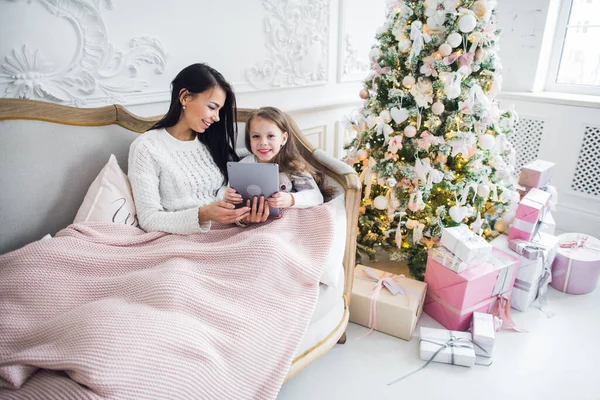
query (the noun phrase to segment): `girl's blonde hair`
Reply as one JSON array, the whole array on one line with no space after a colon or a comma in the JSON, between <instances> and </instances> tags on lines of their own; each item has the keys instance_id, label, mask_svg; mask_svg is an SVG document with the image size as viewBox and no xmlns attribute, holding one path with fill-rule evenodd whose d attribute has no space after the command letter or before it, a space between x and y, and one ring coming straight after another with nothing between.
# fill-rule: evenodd
<instances>
[{"instance_id":1,"label":"girl's blonde hair","mask_svg":"<svg viewBox=\"0 0 600 400\"><path fill-rule=\"evenodd\" d=\"M274 124L283 132L287 132L288 136L287 140L278 153L274 157L272 162L278 164L280 172L291 173L303 172L308 173L314 178L318 186L325 198L330 198L333 193L333 188L327 188L322 186L323 178L323 174L312 170L308 165L307 161L301 155L297 147L295 138L301 134L301 131L293 119L286 113L274 107L264 107L253 110L248 116L245 128L245 144L247 149L252 153L251 144L251 121L256 118L260 118L268 121Z\"/></svg>"}]
</instances>

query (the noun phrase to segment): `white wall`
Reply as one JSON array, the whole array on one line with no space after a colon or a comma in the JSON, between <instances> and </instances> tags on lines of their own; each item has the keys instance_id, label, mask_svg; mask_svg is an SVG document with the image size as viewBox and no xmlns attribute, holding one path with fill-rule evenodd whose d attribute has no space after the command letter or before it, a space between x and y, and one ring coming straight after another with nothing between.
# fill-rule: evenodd
<instances>
[{"instance_id":1,"label":"white wall","mask_svg":"<svg viewBox=\"0 0 600 400\"><path fill-rule=\"evenodd\" d=\"M240 107L276 106L291 112L314 144L339 157L345 138L340 127L343 116L362 103L356 94L368 70L367 54L374 41L375 30L383 23L385 0L239 0L233 1L179 0L168 2L153 0L74 0L58 2L54 0L0 1L0 96L34 98L89 107L119 102L135 113L146 116L164 113L168 104L169 82L179 70L193 62L207 62L220 71L235 87ZM521 159L538 157L557 163L554 182L559 188L559 206L556 217L560 229L587 232L600 236L600 197L573 190L572 184L584 134L600 126L600 111L573 103L568 105L516 94L538 89L547 61L559 0L501 0L498 9L499 25L504 30L500 41L505 94L500 96L503 108L513 103L521 117L521 134L535 144L523 145Z\"/></svg>"},{"instance_id":2,"label":"white wall","mask_svg":"<svg viewBox=\"0 0 600 400\"><path fill-rule=\"evenodd\" d=\"M384 21L384 0L369 2L359 0L244 0L232 1L178 0L173 2L151 1L74 0L58 2L52 0L0 1L0 97L24 97L86 107L117 103L125 104L132 112L145 116L163 114L168 106L170 80L184 67L195 62L206 62L221 72L233 85L238 97L238 106L251 108L270 104L291 112L312 141L333 155L339 155L343 144L339 124L344 115L361 104L358 95L361 81L368 72L367 54L373 42L375 29Z\"/></svg>"}]
</instances>

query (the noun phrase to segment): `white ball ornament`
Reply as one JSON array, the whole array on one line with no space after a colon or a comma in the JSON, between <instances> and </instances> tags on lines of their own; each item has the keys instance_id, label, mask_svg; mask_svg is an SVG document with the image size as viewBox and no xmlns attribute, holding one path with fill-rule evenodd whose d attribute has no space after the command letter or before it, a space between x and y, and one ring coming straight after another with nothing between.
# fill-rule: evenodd
<instances>
[{"instance_id":1,"label":"white ball ornament","mask_svg":"<svg viewBox=\"0 0 600 400\"><path fill-rule=\"evenodd\" d=\"M454 48L459 47L462 43L462 35L456 32L454 32L449 35L448 36L446 40L447 43Z\"/></svg>"},{"instance_id":2,"label":"white ball ornament","mask_svg":"<svg viewBox=\"0 0 600 400\"><path fill-rule=\"evenodd\" d=\"M452 52L452 47L450 44L446 43L443 44L438 47L438 51L440 54L440 55L444 57L450 55Z\"/></svg>"},{"instance_id":3,"label":"white ball ornament","mask_svg":"<svg viewBox=\"0 0 600 400\"><path fill-rule=\"evenodd\" d=\"M367 158L368 154L366 150L362 149L361 149L357 151L356 156L361 160L363 160Z\"/></svg>"},{"instance_id":4,"label":"white ball ornament","mask_svg":"<svg viewBox=\"0 0 600 400\"><path fill-rule=\"evenodd\" d=\"M405 87L410 88L415 84L415 79L413 76L409 75L405 77L404 77L402 82Z\"/></svg>"},{"instance_id":5,"label":"white ball ornament","mask_svg":"<svg viewBox=\"0 0 600 400\"><path fill-rule=\"evenodd\" d=\"M436 115L439 115L443 113L445 109L444 104L440 102L437 102L433 103L431 108L433 113Z\"/></svg>"},{"instance_id":6,"label":"white ball ornament","mask_svg":"<svg viewBox=\"0 0 600 400\"><path fill-rule=\"evenodd\" d=\"M388 201L386 197L382 196L378 196L374 199L373 203L374 207L380 210L384 210L387 209L388 203Z\"/></svg>"},{"instance_id":7,"label":"white ball ornament","mask_svg":"<svg viewBox=\"0 0 600 400\"><path fill-rule=\"evenodd\" d=\"M389 123L390 122L392 118L390 114L390 111L386 110L384 110L380 113L380 117L385 123Z\"/></svg>"},{"instance_id":8,"label":"white ball ornament","mask_svg":"<svg viewBox=\"0 0 600 400\"><path fill-rule=\"evenodd\" d=\"M490 188L489 186L484 184L479 184L477 190L477 195L483 198L487 198L489 196L490 192Z\"/></svg>"},{"instance_id":9,"label":"white ball ornament","mask_svg":"<svg viewBox=\"0 0 600 400\"><path fill-rule=\"evenodd\" d=\"M409 125L405 127L404 131L404 135L409 138L411 138L415 136L416 134L416 129L413 125Z\"/></svg>"},{"instance_id":10,"label":"white ball ornament","mask_svg":"<svg viewBox=\"0 0 600 400\"><path fill-rule=\"evenodd\" d=\"M493 135L489 134L483 134L479 139L479 145L482 149L486 150L490 150L494 148L495 144L495 138Z\"/></svg>"},{"instance_id":11,"label":"white ball ornament","mask_svg":"<svg viewBox=\"0 0 600 400\"><path fill-rule=\"evenodd\" d=\"M458 21L458 26L460 31L464 33L468 33L472 31L475 27L477 22L476 17L471 14L466 14L461 17Z\"/></svg>"}]
</instances>

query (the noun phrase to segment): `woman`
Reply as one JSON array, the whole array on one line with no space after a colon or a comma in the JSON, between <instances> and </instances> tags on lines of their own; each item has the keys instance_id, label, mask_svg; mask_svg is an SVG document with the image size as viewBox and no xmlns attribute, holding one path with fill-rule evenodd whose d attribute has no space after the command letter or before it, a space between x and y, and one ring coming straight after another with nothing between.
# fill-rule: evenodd
<instances>
[{"instance_id":1,"label":"woman","mask_svg":"<svg viewBox=\"0 0 600 400\"><path fill-rule=\"evenodd\" d=\"M168 113L148 131L132 143L129 154L129 177L141 229L148 231L161 231L170 233L187 234L209 231L212 220L224 224L244 222L253 223L265 221L270 213L263 199L251 207L243 207L236 209L234 205L218 200L217 194L227 181L226 162L239 160L235 152L236 126L236 101L232 88L219 72L207 65L198 63L185 68L173 79L171 101Z\"/></svg>"}]
</instances>

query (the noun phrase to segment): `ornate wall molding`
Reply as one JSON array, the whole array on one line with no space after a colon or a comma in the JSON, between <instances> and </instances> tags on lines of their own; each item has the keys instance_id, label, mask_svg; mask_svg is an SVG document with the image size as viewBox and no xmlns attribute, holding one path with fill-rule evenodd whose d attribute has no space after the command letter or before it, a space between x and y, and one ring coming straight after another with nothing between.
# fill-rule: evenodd
<instances>
[{"instance_id":1,"label":"ornate wall molding","mask_svg":"<svg viewBox=\"0 0 600 400\"><path fill-rule=\"evenodd\" d=\"M0 66L0 92L5 97L13 97L43 100L80 106L86 104L89 99L103 98L105 103L125 103L125 94L140 92L149 84L137 76L143 64L153 65L156 75L165 72L167 55L159 39L144 36L131 39L129 49L122 50L109 43L106 27L100 13L100 0L33 0L43 5L52 15L67 20L73 27L78 39L78 46L72 59L65 68L57 69L45 60L40 49L31 49L26 45L15 48L6 56ZM113 0L106 0L106 9L111 9L115 6ZM14 2L23 0L4 0Z\"/></svg>"},{"instance_id":2,"label":"ornate wall molding","mask_svg":"<svg viewBox=\"0 0 600 400\"><path fill-rule=\"evenodd\" d=\"M329 16L330 0L307 0L303 1L289 0L263 0L263 6L268 12L264 21L267 56L260 64L246 70L246 78L252 87L259 89L267 89L318 85L327 83L327 76L329 37Z\"/></svg>"},{"instance_id":3,"label":"ornate wall molding","mask_svg":"<svg viewBox=\"0 0 600 400\"><path fill-rule=\"evenodd\" d=\"M302 129L303 133L315 148L319 148L325 151L327 150L326 147L327 127L326 124L321 126L313 127L312 128Z\"/></svg>"}]
</instances>

